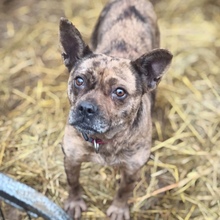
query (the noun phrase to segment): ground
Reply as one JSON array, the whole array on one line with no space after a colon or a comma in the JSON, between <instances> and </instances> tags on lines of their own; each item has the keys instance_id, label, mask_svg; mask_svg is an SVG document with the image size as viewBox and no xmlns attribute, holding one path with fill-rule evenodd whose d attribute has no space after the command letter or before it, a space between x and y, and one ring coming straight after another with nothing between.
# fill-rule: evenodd
<instances>
[{"instance_id":1,"label":"ground","mask_svg":"<svg viewBox=\"0 0 220 220\"><path fill-rule=\"evenodd\" d=\"M154 132L151 158L141 171L141 178L134 191L134 195L130 200L132 219L185 220L191 219L200 220L205 219L209 220L220 219L220 97L220 67L219 63L220 51L220 0L185 1L177 0L158 0L154 2L161 32L161 47L168 49L173 53L174 57L171 68L159 86L154 114ZM68 74L64 66L59 52L58 33L59 18L63 16L67 17L78 27L87 43L93 27L98 16L106 1L98 0L94 1L54 0L26 0L22 1L6 0L0 2L0 58L1 62L0 79L0 171L7 174L16 179L31 186L44 194L61 206L67 195L67 187L66 178L63 167L63 155L60 147L69 105L66 92ZM88 205L88 212L83 214L83 219L105 219L105 212L113 197L116 186L114 179L119 179L119 175L111 167L102 167L88 163L82 166L81 182L84 188L84 197Z\"/></svg>"}]
</instances>

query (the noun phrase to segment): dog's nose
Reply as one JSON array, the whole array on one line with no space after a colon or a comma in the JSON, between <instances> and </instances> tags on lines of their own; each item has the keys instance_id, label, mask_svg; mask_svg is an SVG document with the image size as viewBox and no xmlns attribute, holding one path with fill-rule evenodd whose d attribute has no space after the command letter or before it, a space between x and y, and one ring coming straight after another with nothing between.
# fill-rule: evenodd
<instances>
[{"instance_id":1,"label":"dog's nose","mask_svg":"<svg viewBox=\"0 0 220 220\"><path fill-rule=\"evenodd\" d=\"M94 116L97 112L98 109L96 105L92 103L87 101L84 101L80 103L78 107L78 111L82 114L88 116Z\"/></svg>"}]
</instances>

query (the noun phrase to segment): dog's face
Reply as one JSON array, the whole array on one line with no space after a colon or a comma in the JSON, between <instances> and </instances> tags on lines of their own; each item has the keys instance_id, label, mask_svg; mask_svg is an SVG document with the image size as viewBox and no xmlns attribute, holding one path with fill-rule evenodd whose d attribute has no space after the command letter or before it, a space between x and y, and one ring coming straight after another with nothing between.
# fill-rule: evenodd
<instances>
[{"instance_id":1,"label":"dog's face","mask_svg":"<svg viewBox=\"0 0 220 220\"><path fill-rule=\"evenodd\" d=\"M133 68L129 60L121 59L116 59L102 54L96 55L92 54L79 62L72 70L70 74L68 89L68 94L71 105L71 108L69 116L69 123L74 126L80 131L89 134L102 134L125 125L133 120L130 116L135 115L140 104L140 99L142 92L142 88Z\"/></svg>"},{"instance_id":2,"label":"dog's face","mask_svg":"<svg viewBox=\"0 0 220 220\"><path fill-rule=\"evenodd\" d=\"M62 18L60 24L60 38L63 54L64 62L70 72L70 76L68 86L68 96L70 101L71 107L69 115L69 123L81 132L92 135L107 134L117 132L120 128L130 126L134 121L138 111L141 107L142 95L155 89L161 78L171 62L172 56L167 50L158 49L146 54L134 61L93 53L85 44L78 30L67 20Z\"/></svg>"}]
</instances>

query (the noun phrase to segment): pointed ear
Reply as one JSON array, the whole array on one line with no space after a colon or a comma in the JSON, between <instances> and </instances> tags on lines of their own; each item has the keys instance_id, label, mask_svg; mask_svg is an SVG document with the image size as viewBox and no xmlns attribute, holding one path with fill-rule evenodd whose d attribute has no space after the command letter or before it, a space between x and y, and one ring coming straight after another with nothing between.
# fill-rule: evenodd
<instances>
[{"instance_id":1,"label":"pointed ear","mask_svg":"<svg viewBox=\"0 0 220 220\"><path fill-rule=\"evenodd\" d=\"M68 19L61 17L60 21L59 32L60 44L62 52L62 56L64 61L65 66L68 68L69 72L70 72L72 68L78 60L91 53L92 53L88 46L84 42L80 33L76 28Z\"/></svg>"},{"instance_id":2,"label":"pointed ear","mask_svg":"<svg viewBox=\"0 0 220 220\"><path fill-rule=\"evenodd\" d=\"M170 65L173 56L172 55L168 50L162 49L157 49L153 50L149 53L143 55L139 58L137 60L133 61L132 62L135 68L141 76L142 80L144 84L145 91L150 91L156 88L165 72L167 71Z\"/></svg>"}]
</instances>

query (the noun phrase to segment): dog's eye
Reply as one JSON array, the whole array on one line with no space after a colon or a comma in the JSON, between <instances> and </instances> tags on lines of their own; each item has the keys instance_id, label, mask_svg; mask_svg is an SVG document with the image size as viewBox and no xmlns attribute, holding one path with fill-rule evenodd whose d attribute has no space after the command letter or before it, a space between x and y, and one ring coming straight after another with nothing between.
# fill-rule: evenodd
<instances>
[{"instance_id":1,"label":"dog's eye","mask_svg":"<svg viewBox=\"0 0 220 220\"><path fill-rule=\"evenodd\" d=\"M75 86L77 87L81 87L84 83L84 82L83 78L79 77L76 77L75 82Z\"/></svg>"},{"instance_id":2,"label":"dog's eye","mask_svg":"<svg viewBox=\"0 0 220 220\"><path fill-rule=\"evenodd\" d=\"M121 99L126 97L127 94L125 90L121 88L117 88L114 92L114 93L117 97L117 98Z\"/></svg>"}]
</instances>

